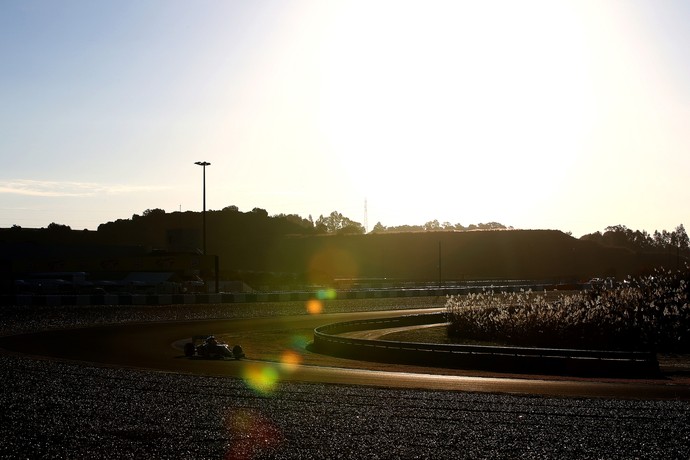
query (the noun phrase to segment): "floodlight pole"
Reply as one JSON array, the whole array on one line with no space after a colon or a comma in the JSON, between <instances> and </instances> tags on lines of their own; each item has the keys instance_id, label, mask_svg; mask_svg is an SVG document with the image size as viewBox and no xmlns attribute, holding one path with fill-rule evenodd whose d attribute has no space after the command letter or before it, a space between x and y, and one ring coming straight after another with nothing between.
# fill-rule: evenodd
<instances>
[{"instance_id":1,"label":"floodlight pole","mask_svg":"<svg viewBox=\"0 0 690 460\"><path fill-rule=\"evenodd\" d=\"M202 254L206 256L206 189L205 170L206 166L210 166L210 163L205 161L199 161L194 163L197 165L202 166L203 170L203 208L202 215L203 227L202 232L203 245Z\"/></svg>"}]
</instances>

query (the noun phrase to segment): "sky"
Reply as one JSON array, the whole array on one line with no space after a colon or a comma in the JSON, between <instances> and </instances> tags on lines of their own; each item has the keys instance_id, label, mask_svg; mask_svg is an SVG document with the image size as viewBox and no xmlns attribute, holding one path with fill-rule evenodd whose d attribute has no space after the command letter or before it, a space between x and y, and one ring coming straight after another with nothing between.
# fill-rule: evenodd
<instances>
[{"instance_id":1,"label":"sky","mask_svg":"<svg viewBox=\"0 0 690 460\"><path fill-rule=\"evenodd\" d=\"M557 229L578 236L621 224L635 230L672 230L680 224L690 225L690 52L690 3L684 0L470 1L297 0L273 1L164 0L100 2L85 0L2 0L0 12L0 227L44 228L53 222L84 230L151 209L202 211L203 169L193 163L206 160L206 210L219 210L232 204L244 212L260 207L270 214L294 214L314 220L335 210L370 229L378 222L385 226L420 225L433 220L464 225L495 222L521 229Z\"/></svg>"}]
</instances>

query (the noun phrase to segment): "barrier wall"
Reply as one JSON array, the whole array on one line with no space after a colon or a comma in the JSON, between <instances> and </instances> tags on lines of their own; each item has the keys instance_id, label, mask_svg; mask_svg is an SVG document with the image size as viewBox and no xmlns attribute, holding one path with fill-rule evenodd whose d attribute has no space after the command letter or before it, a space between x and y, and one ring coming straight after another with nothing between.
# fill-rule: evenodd
<instances>
[{"instance_id":1,"label":"barrier wall","mask_svg":"<svg viewBox=\"0 0 690 460\"><path fill-rule=\"evenodd\" d=\"M320 353L352 359L439 367L486 370L513 373L534 373L587 376L646 377L659 375L659 366L655 354L650 352L635 352L592 350L462 345L434 344L351 338L338 335L347 332L446 323L445 313L420 315L408 315L392 318L342 322L319 327L314 330L314 350Z\"/></svg>"}]
</instances>

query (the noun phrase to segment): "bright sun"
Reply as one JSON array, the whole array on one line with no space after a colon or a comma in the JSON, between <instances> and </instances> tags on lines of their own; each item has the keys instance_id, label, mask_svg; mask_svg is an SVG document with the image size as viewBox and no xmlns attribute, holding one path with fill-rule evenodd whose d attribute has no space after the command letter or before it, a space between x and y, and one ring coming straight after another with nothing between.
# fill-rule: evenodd
<instances>
[{"instance_id":1,"label":"bright sun","mask_svg":"<svg viewBox=\"0 0 690 460\"><path fill-rule=\"evenodd\" d=\"M549 165L555 152L572 154L585 130L583 117L589 103L587 83L588 64L577 30L578 13L553 2L526 5L522 2L490 2L455 2L426 4L399 2L387 3L341 4L328 31L322 68L325 84L322 103L324 122L331 145L341 159L341 170L365 195L384 197L393 193L414 196L414 186L400 183L399 178L434 176L441 181L462 182L463 188L486 187L487 175L473 173L491 170L491 182L512 183L525 164L538 174L539 165ZM506 193L499 187L495 187L496 194Z\"/></svg>"},{"instance_id":2,"label":"bright sun","mask_svg":"<svg viewBox=\"0 0 690 460\"><path fill-rule=\"evenodd\" d=\"M290 13L275 36L280 45L260 54L240 91L252 107L226 124L239 127L234 151L261 153L236 169L251 169L257 161L271 161L271 167L262 171L261 180L278 188L285 206L298 202L308 209L358 209L366 198L384 225L420 224L433 219L461 219L465 225L495 219L520 228L520 221L538 225L557 213L586 215L606 196L613 205L625 197L625 187L611 185L612 175L629 185L635 180L634 170L620 175L621 168L638 164L662 143L677 137L655 113L664 113L674 97L658 69L663 69L641 26L640 11L620 4L540 1L447 1L417 2L382 1L306 2Z\"/></svg>"}]
</instances>

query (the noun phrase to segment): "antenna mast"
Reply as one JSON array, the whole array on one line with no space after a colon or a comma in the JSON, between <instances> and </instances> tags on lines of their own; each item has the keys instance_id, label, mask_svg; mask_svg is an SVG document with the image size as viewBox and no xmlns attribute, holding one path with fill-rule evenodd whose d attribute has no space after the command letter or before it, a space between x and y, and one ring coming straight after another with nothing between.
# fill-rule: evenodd
<instances>
[{"instance_id":1,"label":"antenna mast","mask_svg":"<svg viewBox=\"0 0 690 460\"><path fill-rule=\"evenodd\" d=\"M365 233L368 233L368 218L367 201L365 197L364 206L364 225Z\"/></svg>"}]
</instances>

